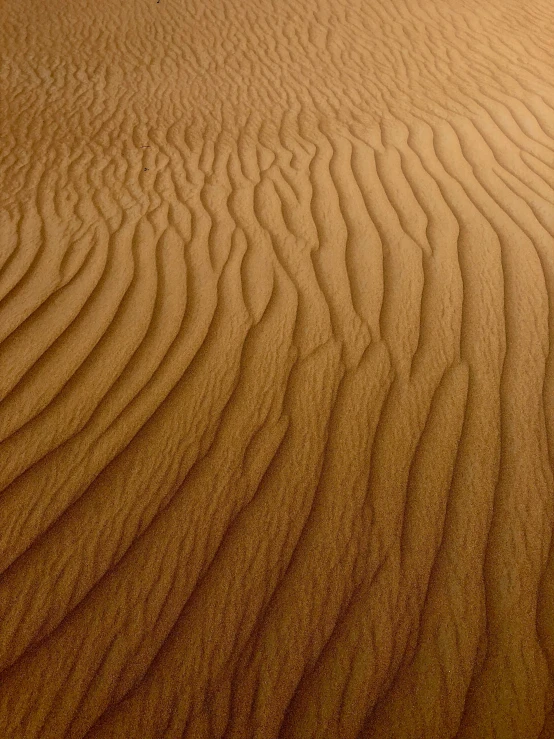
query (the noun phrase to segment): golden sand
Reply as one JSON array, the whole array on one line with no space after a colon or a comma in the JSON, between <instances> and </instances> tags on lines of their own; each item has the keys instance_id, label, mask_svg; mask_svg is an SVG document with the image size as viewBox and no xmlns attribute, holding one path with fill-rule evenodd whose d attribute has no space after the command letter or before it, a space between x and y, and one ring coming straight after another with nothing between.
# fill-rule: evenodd
<instances>
[{"instance_id":1,"label":"golden sand","mask_svg":"<svg viewBox=\"0 0 554 739\"><path fill-rule=\"evenodd\" d=\"M547 739L554 736L554 360L554 9L546 0L47 0L2 0L0 24L0 739Z\"/></svg>"}]
</instances>

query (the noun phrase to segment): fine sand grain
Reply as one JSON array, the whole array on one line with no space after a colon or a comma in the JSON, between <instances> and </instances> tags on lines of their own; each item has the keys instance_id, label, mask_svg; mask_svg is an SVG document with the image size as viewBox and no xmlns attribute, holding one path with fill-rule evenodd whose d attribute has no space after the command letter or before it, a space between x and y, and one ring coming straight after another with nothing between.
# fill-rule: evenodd
<instances>
[{"instance_id":1,"label":"fine sand grain","mask_svg":"<svg viewBox=\"0 0 554 739\"><path fill-rule=\"evenodd\" d=\"M548 739L554 736L554 98L554 9L545 0L0 0L0 739Z\"/></svg>"}]
</instances>

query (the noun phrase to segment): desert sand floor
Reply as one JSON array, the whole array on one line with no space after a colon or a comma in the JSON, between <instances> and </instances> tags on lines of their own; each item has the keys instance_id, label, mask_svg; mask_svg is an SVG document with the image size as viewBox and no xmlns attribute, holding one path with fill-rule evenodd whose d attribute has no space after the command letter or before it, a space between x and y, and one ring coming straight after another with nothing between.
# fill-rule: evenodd
<instances>
[{"instance_id":1,"label":"desert sand floor","mask_svg":"<svg viewBox=\"0 0 554 739\"><path fill-rule=\"evenodd\" d=\"M0 739L529 739L554 737L554 7L543 0L2 0L0 20Z\"/></svg>"}]
</instances>

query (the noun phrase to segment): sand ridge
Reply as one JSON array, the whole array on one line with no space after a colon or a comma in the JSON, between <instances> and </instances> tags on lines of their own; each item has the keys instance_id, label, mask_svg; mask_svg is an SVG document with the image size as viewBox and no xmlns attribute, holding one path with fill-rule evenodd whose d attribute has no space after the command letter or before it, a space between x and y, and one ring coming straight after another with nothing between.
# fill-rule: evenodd
<instances>
[{"instance_id":1,"label":"sand ridge","mask_svg":"<svg viewBox=\"0 0 554 739\"><path fill-rule=\"evenodd\" d=\"M33 3L6 5L0 27L4 62L0 87L0 447L0 735L13 739L201 738L548 737L554 734L553 526L554 365L552 361L554 276L554 104L552 39L554 17L547 3L395 2L229 2Z\"/></svg>"}]
</instances>

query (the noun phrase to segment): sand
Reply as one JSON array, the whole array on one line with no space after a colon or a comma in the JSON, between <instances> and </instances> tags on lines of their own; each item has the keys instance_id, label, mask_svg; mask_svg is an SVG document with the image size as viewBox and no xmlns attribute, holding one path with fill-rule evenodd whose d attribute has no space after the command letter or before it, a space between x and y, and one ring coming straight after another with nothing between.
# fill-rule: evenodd
<instances>
[{"instance_id":1,"label":"sand","mask_svg":"<svg viewBox=\"0 0 554 739\"><path fill-rule=\"evenodd\" d=\"M546 739L554 736L554 359L554 11L546 0L102 0L3 0L0 18L0 726L1 739L444 739Z\"/></svg>"}]
</instances>

